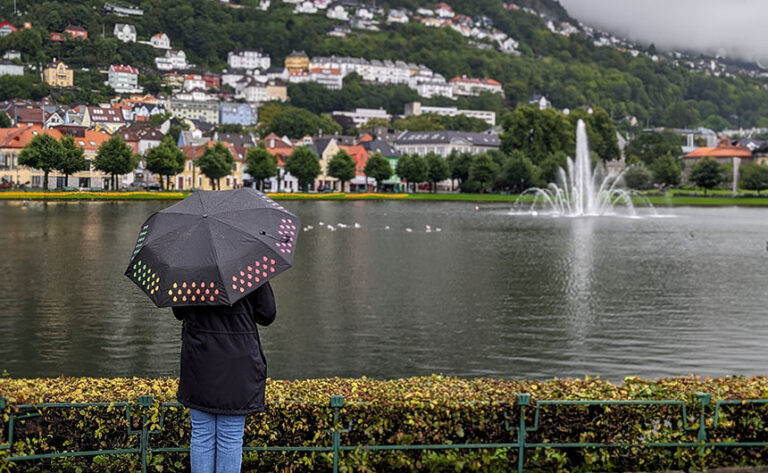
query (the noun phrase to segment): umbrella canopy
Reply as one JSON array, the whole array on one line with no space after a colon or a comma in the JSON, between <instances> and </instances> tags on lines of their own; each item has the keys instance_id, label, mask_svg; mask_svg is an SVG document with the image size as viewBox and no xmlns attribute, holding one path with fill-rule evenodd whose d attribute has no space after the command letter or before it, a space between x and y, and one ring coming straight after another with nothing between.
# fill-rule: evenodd
<instances>
[{"instance_id":1,"label":"umbrella canopy","mask_svg":"<svg viewBox=\"0 0 768 473\"><path fill-rule=\"evenodd\" d=\"M230 191L197 191L185 199L150 216L141 228L138 239L125 275L140 287L158 307L201 305L231 305L277 275L291 267L301 220L264 194L253 189L244 188Z\"/></svg>"}]
</instances>

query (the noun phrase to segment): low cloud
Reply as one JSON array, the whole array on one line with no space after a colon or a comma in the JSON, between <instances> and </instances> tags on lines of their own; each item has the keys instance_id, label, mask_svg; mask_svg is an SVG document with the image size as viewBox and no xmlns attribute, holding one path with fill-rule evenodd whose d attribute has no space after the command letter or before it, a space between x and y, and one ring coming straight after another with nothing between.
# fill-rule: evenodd
<instances>
[{"instance_id":1,"label":"low cloud","mask_svg":"<svg viewBox=\"0 0 768 473\"><path fill-rule=\"evenodd\" d=\"M689 50L708 53L716 53L748 60L760 60L764 63L768 62L768 52L764 47L765 20L768 16L768 2L762 0L560 0L571 15L586 24L616 33L644 44L654 43L657 48L664 50Z\"/></svg>"}]
</instances>

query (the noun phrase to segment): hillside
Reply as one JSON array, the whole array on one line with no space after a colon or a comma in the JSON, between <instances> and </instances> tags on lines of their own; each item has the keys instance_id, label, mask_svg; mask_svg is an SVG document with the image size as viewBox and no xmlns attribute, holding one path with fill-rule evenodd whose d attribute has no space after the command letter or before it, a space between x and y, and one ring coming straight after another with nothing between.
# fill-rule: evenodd
<instances>
[{"instance_id":1,"label":"hillside","mask_svg":"<svg viewBox=\"0 0 768 473\"><path fill-rule=\"evenodd\" d=\"M455 12L471 16L484 15L491 19L494 26L519 42L519 56L478 47L450 28L430 28L413 21L401 26L382 23L381 31L354 30L343 39L325 34L339 22L320 15L293 15L293 6L275 0L266 12L257 8L258 0L242 0L243 6L225 6L211 0L146 0L130 2L144 9L143 17L121 18L104 12L104 1L88 0L46 1L17 0L22 15L14 23L31 22L34 29L17 32L0 40L0 49L21 49L23 63L44 64L56 57L75 66L93 71L113 63L125 63L140 67L143 83L152 92L160 85L152 63L157 52L147 45L122 43L111 36L115 22L134 23L140 40L162 31L170 37L174 48L182 48L199 70L220 70L226 66L227 53L237 47L260 47L272 56L273 64L280 64L291 51L304 50L309 55L331 55L400 60L423 64L448 78L460 75L494 78L504 84L505 100L473 100L471 106L488 109L512 108L535 94L543 94L558 108L574 108L586 105L603 107L617 121L628 116L635 117L642 125L688 127L703 125L716 129L738 126L768 126L768 93L764 80L742 76L717 77L690 71L673 64L669 57L625 53L614 47L599 47L582 34L564 35L551 32L541 17L519 9L507 9L500 0L458 0L450 2ZM60 31L69 24L81 25L91 33L89 40L52 43L48 38L49 31ZM539 9L557 21L572 21L561 5L553 0L518 1L518 6ZM337 92L319 90L315 112L345 105ZM376 6L415 8L422 6L434 7L434 3L415 0L379 0ZM0 20L10 18L13 0L1 0ZM378 106L393 109L410 96L390 102L391 97L382 99ZM377 106L373 98L364 105Z\"/></svg>"}]
</instances>

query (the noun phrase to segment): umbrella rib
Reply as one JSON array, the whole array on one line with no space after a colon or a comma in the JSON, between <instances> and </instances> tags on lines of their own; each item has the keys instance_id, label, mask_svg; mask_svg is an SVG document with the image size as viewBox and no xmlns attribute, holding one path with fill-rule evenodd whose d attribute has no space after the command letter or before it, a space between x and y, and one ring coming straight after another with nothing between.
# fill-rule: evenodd
<instances>
[{"instance_id":1,"label":"umbrella rib","mask_svg":"<svg viewBox=\"0 0 768 473\"><path fill-rule=\"evenodd\" d=\"M211 246L214 257L215 267L217 271L219 276L219 280L222 284L222 288L228 296L229 294L222 270L221 265L217 263L219 262L219 257L215 241ZM209 237L213 242L212 238L210 225L206 218L204 219L208 230ZM232 306L231 302L229 305ZM226 298L229 299L229 297Z\"/></svg>"}]
</instances>

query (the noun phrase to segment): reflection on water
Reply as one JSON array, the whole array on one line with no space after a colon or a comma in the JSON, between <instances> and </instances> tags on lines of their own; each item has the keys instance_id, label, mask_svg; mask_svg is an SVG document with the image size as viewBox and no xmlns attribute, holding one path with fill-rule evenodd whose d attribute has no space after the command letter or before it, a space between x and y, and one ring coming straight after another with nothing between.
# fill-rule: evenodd
<instances>
[{"instance_id":1,"label":"reflection on water","mask_svg":"<svg viewBox=\"0 0 768 473\"><path fill-rule=\"evenodd\" d=\"M548 378L591 374L616 379L629 375L655 376L697 373L708 375L765 373L768 294L767 211L756 209L677 209L674 219L568 218L509 216L507 208L459 203L376 202L286 202L286 206L315 228L300 237L295 268L275 280L279 317L274 325L262 331L271 376L278 378L341 376L400 377L438 372L451 375ZM116 376L177 375L180 327L168 309L157 309L123 274L141 222L168 202L111 203L107 202L21 203L0 202L0 334L0 367L19 377L67 375ZM317 223L350 225L331 231ZM426 233L426 225L443 229Z\"/></svg>"}]
</instances>

